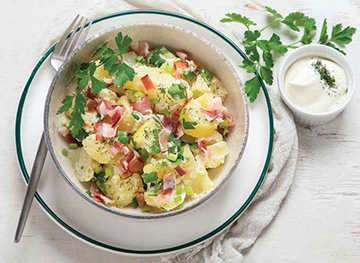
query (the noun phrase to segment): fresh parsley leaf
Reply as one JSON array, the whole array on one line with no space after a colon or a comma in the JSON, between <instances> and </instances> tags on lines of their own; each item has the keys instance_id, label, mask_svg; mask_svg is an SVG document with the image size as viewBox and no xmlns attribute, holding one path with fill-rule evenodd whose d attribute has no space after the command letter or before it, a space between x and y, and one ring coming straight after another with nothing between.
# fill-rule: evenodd
<instances>
[{"instance_id":1,"label":"fresh parsley leaf","mask_svg":"<svg viewBox=\"0 0 360 263\"><path fill-rule=\"evenodd\" d=\"M257 46L261 49L266 52L270 52L270 47L269 49L268 41L266 40L261 40L257 41Z\"/></svg>"},{"instance_id":2,"label":"fresh parsley leaf","mask_svg":"<svg viewBox=\"0 0 360 263\"><path fill-rule=\"evenodd\" d=\"M81 129L78 133L76 137L75 137L78 141L82 142L89 134L83 129Z\"/></svg>"},{"instance_id":3,"label":"fresh parsley leaf","mask_svg":"<svg viewBox=\"0 0 360 263\"><path fill-rule=\"evenodd\" d=\"M174 99L178 100L182 99L186 99L187 97L186 87L181 83L179 84L173 84L169 87L167 91Z\"/></svg>"},{"instance_id":4,"label":"fresh parsley leaf","mask_svg":"<svg viewBox=\"0 0 360 263\"><path fill-rule=\"evenodd\" d=\"M263 59L265 63L266 67L271 68L274 66L273 59L271 52L268 52L264 51L263 54Z\"/></svg>"},{"instance_id":5,"label":"fresh parsley leaf","mask_svg":"<svg viewBox=\"0 0 360 263\"><path fill-rule=\"evenodd\" d=\"M328 39L327 28L327 19L324 19L321 31L320 37L318 43L323 44L325 44L326 43Z\"/></svg>"},{"instance_id":6,"label":"fresh parsley leaf","mask_svg":"<svg viewBox=\"0 0 360 263\"><path fill-rule=\"evenodd\" d=\"M74 109L71 115L71 119L68 128L71 129L71 133L73 137L76 137L83 128L84 122L82 116L85 112L86 99L82 93L78 93L75 95L74 102Z\"/></svg>"},{"instance_id":7,"label":"fresh parsley leaf","mask_svg":"<svg viewBox=\"0 0 360 263\"><path fill-rule=\"evenodd\" d=\"M141 63L146 63L146 62L145 58L141 55L138 55L135 60L136 62Z\"/></svg>"},{"instance_id":8,"label":"fresh parsley leaf","mask_svg":"<svg viewBox=\"0 0 360 263\"><path fill-rule=\"evenodd\" d=\"M260 66L260 75L262 78L268 85L272 85L273 83L273 73L271 69L263 66Z\"/></svg>"},{"instance_id":9,"label":"fresh parsley leaf","mask_svg":"<svg viewBox=\"0 0 360 263\"><path fill-rule=\"evenodd\" d=\"M133 68L129 66L124 62L119 63L121 64L117 64L116 68L117 70L115 75L114 84L115 84L121 89L127 80L132 81L135 75L135 72Z\"/></svg>"},{"instance_id":10,"label":"fresh parsley leaf","mask_svg":"<svg viewBox=\"0 0 360 263\"><path fill-rule=\"evenodd\" d=\"M244 61L243 59L242 65L238 66L245 69L246 69L247 73L255 73L256 71L256 64L250 60L249 59L245 59Z\"/></svg>"},{"instance_id":11,"label":"fresh parsley leaf","mask_svg":"<svg viewBox=\"0 0 360 263\"><path fill-rule=\"evenodd\" d=\"M129 49L130 43L131 45L132 39L127 35L123 36L121 32L120 31L116 37L115 36L115 41L118 47L120 53L122 54L126 53Z\"/></svg>"},{"instance_id":12,"label":"fresh parsley leaf","mask_svg":"<svg viewBox=\"0 0 360 263\"><path fill-rule=\"evenodd\" d=\"M305 13L297 12L293 12L295 13L291 13L282 20L281 22L286 25L291 29L298 32L300 30L296 24L296 22L297 22L303 19L305 15L303 14Z\"/></svg>"},{"instance_id":13,"label":"fresh parsley leaf","mask_svg":"<svg viewBox=\"0 0 360 263\"><path fill-rule=\"evenodd\" d=\"M346 53L342 50L332 43L331 42L327 42L325 45L333 48L343 54L346 55Z\"/></svg>"},{"instance_id":14,"label":"fresh parsley leaf","mask_svg":"<svg viewBox=\"0 0 360 263\"><path fill-rule=\"evenodd\" d=\"M287 51L288 50L286 46L282 45L282 41L281 43L280 38L277 34L273 34L269 40L268 43L268 45L270 49L279 53L282 54L286 53Z\"/></svg>"},{"instance_id":15,"label":"fresh parsley leaf","mask_svg":"<svg viewBox=\"0 0 360 263\"><path fill-rule=\"evenodd\" d=\"M92 56L92 57L96 59L96 58L104 52L107 48L108 42L106 42L98 48L94 53Z\"/></svg>"},{"instance_id":16,"label":"fresh parsley leaf","mask_svg":"<svg viewBox=\"0 0 360 263\"><path fill-rule=\"evenodd\" d=\"M91 93L95 94L94 95L100 92L101 90L106 88L106 84L103 82L99 80L91 75L90 77L91 83Z\"/></svg>"},{"instance_id":17,"label":"fresh parsley leaf","mask_svg":"<svg viewBox=\"0 0 360 263\"><path fill-rule=\"evenodd\" d=\"M118 56L117 55L112 49L108 48L102 55L101 58L101 62L103 62L104 68L106 70L111 70L111 69L118 60Z\"/></svg>"},{"instance_id":18,"label":"fresh parsley leaf","mask_svg":"<svg viewBox=\"0 0 360 263\"><path fill-rule=\"evenodd\" d=\"M275 10L267 6L265 6L265 10L270 13L277 19L282 19L283 17L282 15Z\"/></svg>"},{"instance_id":19,"label":"fresh parsley leaf","mask_svg":"<svg viewBox=\"0 0 360 263\"><path fill-rule=\"evenodd\" d=\"M249 55L250 60L259 62L260 57L257 49L256 45L251 45L253 46L246 46L245 49L246 54Z\"/></svg>"},{"instance_id":20,"label":"fresh parsley leaf","mask_svg":"<svg viewBox=\"0 0 360 263\"><path fill-rule=\"evenodd\" d=\"M226 18L224 18L220 20L220 21L224 23L227 22L236 22L240 23L244 25L248 28L252 25L256 25L256 23L252 21L248 18L239 14L233 13L229 13L225 15L228 17Z\"/></svg>"},{"instance_id":21,"label":"fresh parsley leaf","mask_svg":"<svg viewBox=\"0 0 360 263\"><path fill-rule=\"evenodd\" d=\"M342 29L342 25L341 23L334 26L333 25L331 36L331 41L335 42L342 45L349 44L352 40L352 36L355 34L356 30L355 28L349 26L344 29Z\"/></svg>"},{"instance_id":22,"label":"fresh parsley leaf","mask_svg":"<svg viewBox=\"0 0 360 263\"><path fill-rule=\"evenodd\" d=\"M253 31L247 30L246 32L245 30L244 36L246 40L247 41L251 42L257 40L260 36L261 35L259 31L257 30Z\"/></svg>"},{"instance_id":23,"label":"fresh parsley leaf","mask_svg":"<svg viewBox=\"0 0 360 263\"><path fill-rule=\"evenodd\" d=\"M259 80L257 76L254 76L253 78L245 82L245 92L247 95L250 101L250 102L254 102L260 90L261 85Z\"/></svg>"},{"instance_id":24,"label":"fresh parsley leaf","mask_svg":"<svg viewBox=\"0 0 360 263\"><path fill-rule=\"evenodd\" d=\"M68 95L61 101L62 105L58 110L56 114L58 114L58 115L67 111L71 108L73 103L74 95Z\"/></svg>"},{"instance_id":25,"label":"fresh parsley leaf","mask_svg":"<svg viewBox=\"0 0 360 263\"><path fill-rule=\"evenodd\" d=\"M308 18L308 16L305 20L304 27L304 32L302 37L300 40L301 43L306 44L310 44L312 41L313 36L314 36L313 32L316 31L316 23L314 19L312 18Z\"/></svg>"}]
</instances>

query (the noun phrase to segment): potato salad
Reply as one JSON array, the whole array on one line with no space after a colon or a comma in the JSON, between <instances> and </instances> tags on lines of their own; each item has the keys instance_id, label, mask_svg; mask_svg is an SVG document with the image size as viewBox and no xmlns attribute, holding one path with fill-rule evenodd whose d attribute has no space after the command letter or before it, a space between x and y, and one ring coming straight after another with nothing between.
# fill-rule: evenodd
<instances>
[{"instance_id":1,"label":"potato salad","mask_svg":"<svg viewBox=\"0 0 360 263\"><path fill-rule=\"evenodd\" d=\"M226 139L229 128L235 124L231 114L223 104L227 95L227 91L219 79L208 68L201 68L191 58L191 54L183 50L179 50L172 52L163 46L152 47L145 41L132 42L131 38L119 33L115 39L115 47L111 48L109 43L104 43L87 62L74 66L74 76L69 83L76 86L75 91L64 98L58 112L64 116L58 130L69 146L61 151L71 162L78 180L86 185L88 195L96 201L108 206L125 207L131 205L145 213L153 213L164 212L182 208L185 202L202 195L213 189L214 183L207 172L223 164L229 151Z\"/></svg>"}]
</instances>

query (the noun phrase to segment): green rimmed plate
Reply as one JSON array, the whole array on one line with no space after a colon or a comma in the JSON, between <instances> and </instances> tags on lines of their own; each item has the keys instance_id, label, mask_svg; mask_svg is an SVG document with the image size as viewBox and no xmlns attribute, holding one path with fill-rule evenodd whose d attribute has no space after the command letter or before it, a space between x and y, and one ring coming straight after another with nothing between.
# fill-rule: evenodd
<instances>
[{"instance_id":1,"label":"green rimmed plate","mask_svg":"<svg viewBox=\"0 0 360 263\"><path fill-rule=\"evenodd\" d=\"M43 172L47 175L42 177L36 198L46 213L60 226L73 235L88 243L110 251L142 255L162 254L182 250L203 242L219 233L237 219L248 206L254 197L264 179L270 160L273 136L273 123L270 103L264 85L263 90L256 103L250 105L250 126L248 144L240 164L229 182L219 193L206 203L190 212L171 218L147 221L118 217L102 211L88 203L71 190L58 173L53 163L48 158ZM49 63L49 56L52 51L52 47L42 58L33 71L22 95L19 106L16 123L16 145L20 166L26 181L28 181L28 172L31 168L37 145L42 129L43 107L47 90L51 82L54 73ZM186 28L200 35L221 49L222 51L234 65L238 65L246 55L224 36L212 28L196 20L172 13L150 10L137 10L118 13L95 20L90 34L94 34L107 28L129 22L165 22ZM239 69L239 75L244 73Z\"/></svg>"}]
</instances>

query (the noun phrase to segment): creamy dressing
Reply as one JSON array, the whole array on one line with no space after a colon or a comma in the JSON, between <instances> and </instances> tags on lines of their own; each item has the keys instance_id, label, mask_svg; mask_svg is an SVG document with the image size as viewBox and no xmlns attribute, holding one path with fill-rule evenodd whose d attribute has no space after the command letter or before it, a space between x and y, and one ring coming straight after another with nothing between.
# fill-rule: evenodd
<instances>
[{"instance_id":1,"label":"creamy dressing","mask_svg":"<svg viewBox=\"0 0 360 263\"><path fill-rule=\"evenodd\" d=\"M323 113L329 111L338 106L341 101L346 97L348 88L348 80L345 72L343 68L335 62L319 57L306 57L298 60L290 66L285 75L284 81L285 91L288 97L295 105L303 110L313 113Z\"/></svg>"}]
</instances>

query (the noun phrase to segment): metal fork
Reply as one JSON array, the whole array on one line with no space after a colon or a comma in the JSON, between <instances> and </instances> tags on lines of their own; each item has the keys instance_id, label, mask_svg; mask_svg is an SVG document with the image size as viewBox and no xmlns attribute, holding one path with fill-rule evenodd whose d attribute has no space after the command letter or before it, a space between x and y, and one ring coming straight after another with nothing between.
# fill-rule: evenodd
<instances>
[{"instance_id":1,"label":"metal fork","mask_svg":"<svg viewBox=\"0 0 360 263\"><path fill-rule=\"evenodd\" d=\"M90 21L87 26L87 19L78 15L77 15L61 37L54 50L50 58L50 62L55 71L58 71L61 65L69 54L81 43L86 39L93 21ZM24 200L15 235L14 242L17 243L20 241L34 197L43 168L47 153L47 149L43 133L41 138L31 172L30 178Z\"/></svg>"}]
</instances>

